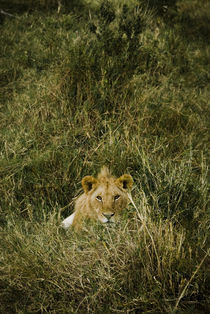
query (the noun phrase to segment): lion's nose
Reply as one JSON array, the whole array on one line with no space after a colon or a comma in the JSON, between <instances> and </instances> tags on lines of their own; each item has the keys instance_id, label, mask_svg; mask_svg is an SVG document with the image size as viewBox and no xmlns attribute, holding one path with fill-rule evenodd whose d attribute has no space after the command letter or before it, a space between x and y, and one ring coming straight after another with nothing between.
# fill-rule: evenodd
<instances>
[{"instance_id":1,"label":"lion's nose","mask_svg":"<svg viewBox=\"0 0 210 314\"><path fill-rule=\"evenodd\" d=\"M105 216L109 221L113 215L114 217L114 213L103 213L104 217Z\"/></svg>"}]
</instances>

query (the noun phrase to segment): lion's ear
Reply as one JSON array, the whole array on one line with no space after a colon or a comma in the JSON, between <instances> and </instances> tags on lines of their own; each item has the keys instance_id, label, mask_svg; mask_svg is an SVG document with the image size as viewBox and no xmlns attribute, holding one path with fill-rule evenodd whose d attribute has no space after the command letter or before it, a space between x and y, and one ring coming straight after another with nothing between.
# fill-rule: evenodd
<instances>
[{"instance_id":1,"label":"lion's ear","mask_svg":"<svg viewBox=\"0 0 210 314\"><path fill-rule=\"evenodd\" d=\"M131 188L133 184L133 180L131 176L127 174L124 174L115 181L118 186L124 189L131 189Z\"/></svg>"},{"instance_id":2,"label":"lion's ear","mask_svg":"<svg viewBox=\"0 0 210 314\"><path fill-rule=\"evenodd\" d=\"M84 190L84 191L86 194L96 185L97 181L94 177L90 176L85 176L82 180L82 186Z\"/></svg>"}]
</instances>

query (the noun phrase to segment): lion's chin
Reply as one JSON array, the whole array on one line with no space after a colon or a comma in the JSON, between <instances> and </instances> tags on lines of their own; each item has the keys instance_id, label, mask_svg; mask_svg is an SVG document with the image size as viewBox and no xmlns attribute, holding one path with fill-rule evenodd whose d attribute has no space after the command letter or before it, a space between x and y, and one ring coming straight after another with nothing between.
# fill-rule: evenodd
<instances>
[{"instance_id":1,"label":"lion's chin","mask_svg":"<svg viewBox=\"0 0 210 314\"><path fill-rule=\"evenodd\" d=\"M100 222L104 224L108 223L109 220L105 217L103 217L99 216L98 218Z\"/></svg>"},{"instance_id":2,"label":"lion's chin","mask_svg":"<svg viewBox=\"0 0 210 314\"><path fill-rule=\"evenodd\" d=\"M115 220L113 219L108 219L105 217L100 217L102 216L98 217L100 222L104 224L111 225L115 223Z\"/></svg>"}]
</instances>

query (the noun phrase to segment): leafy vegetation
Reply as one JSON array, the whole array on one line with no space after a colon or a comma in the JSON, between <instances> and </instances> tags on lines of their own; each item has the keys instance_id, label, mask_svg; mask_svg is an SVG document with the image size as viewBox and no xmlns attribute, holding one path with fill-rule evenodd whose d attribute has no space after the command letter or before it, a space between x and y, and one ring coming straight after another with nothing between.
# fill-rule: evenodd
<instances>
[{"instance_id":1,"label":"leafy vegetation","mask_svg":"<svg viewBox=\"0 0 210 314\"><path fill-rule=\"evenodd\" d=\"M9 313L186 313L206 313L209 300L207 262L209 257L208 242L209 237L207 161L209 109L208 105L209 61L208 14L210 5L206 0L170 1L46 1L11 0L1 2L0 131L0 243L1 249L0 272L0 313ZM129 208L122 216L121 223L114 228L108 228L88 221L81 233L75 233L72 229L66 232L59 227L61 220L73 211L73 198L81 192L80 180L86 174L96 175L103 164L109 166L116 176L128 171L133 176L135 183Z\"/></svg>"}]
</instances>

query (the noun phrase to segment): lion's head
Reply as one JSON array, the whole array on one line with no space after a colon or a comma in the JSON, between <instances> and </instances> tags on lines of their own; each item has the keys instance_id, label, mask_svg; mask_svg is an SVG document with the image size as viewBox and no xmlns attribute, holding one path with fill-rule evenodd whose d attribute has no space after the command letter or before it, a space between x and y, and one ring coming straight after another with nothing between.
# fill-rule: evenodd
<instances>
[{"instance_id":1,"label":"lion's head","mask_svg":"<svg viewBox=\"0 0 210 314\"><path fill-rule=\"evenodd\" d=\"M90 176L85 176L82 180L82 184L86 197L86 209L88 210L87 215L100 221L103 223L115 222L116 218L121 211L127 206L129 201L128 196L128 190L132 188L133 180L131 176L127 174L122 175L118 179L112 176L107 168L103 167L97 178Z\"/></svg>"}]
</instances>

